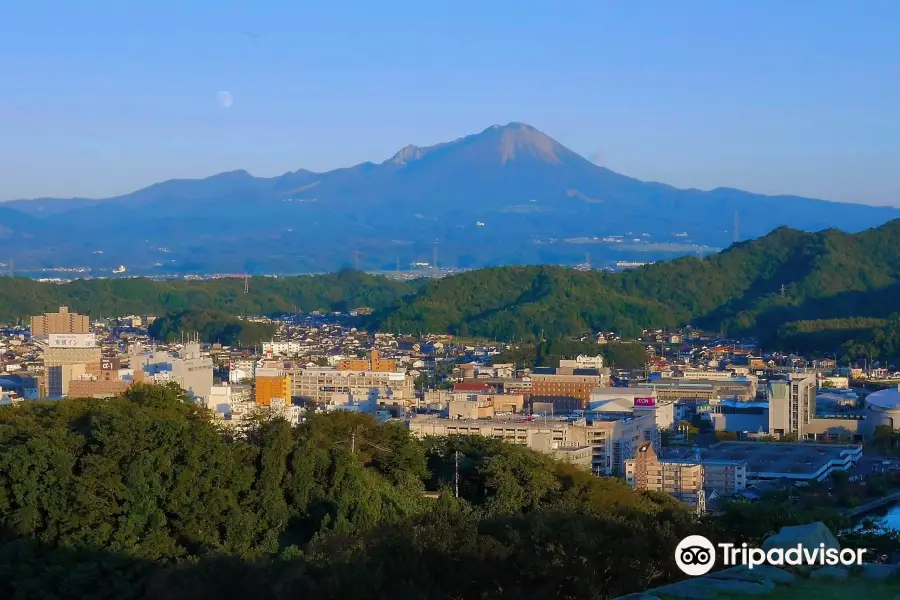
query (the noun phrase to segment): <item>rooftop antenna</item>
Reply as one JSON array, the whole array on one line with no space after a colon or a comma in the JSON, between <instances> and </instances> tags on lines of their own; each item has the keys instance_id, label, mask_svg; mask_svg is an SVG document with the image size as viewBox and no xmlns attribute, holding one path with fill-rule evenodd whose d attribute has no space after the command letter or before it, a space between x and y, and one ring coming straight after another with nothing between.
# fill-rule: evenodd
<instances>
[{"instance_id":1,"label":"rooftop antenna","mask_svg":"<svg viewBox=\"0 0 900 600\"><path fill-rule=\"evenodd\" d=\"M739 240L739 213L735 210L734 217L734 223L733 227L734 243L737 243Z\"/></svg>"}]
</instances>

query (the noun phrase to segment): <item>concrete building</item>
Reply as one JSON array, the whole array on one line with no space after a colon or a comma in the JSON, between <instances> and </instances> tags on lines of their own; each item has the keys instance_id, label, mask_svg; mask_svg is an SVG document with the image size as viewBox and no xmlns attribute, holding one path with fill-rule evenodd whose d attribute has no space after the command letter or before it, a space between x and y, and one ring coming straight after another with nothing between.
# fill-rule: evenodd
<instances>
[{"instance_id":1,"label":"concrete building","mask_svg":"<svg viewBox=\"0 0 900 600\"><path fill-rule=\"evenodd\" d=\"M560 369L594 369L599 370L603 369L604 363L602 355L593 356L583 355L579 355L573 360L569 360L563 359L559 361L559 365Z\"/></svg>"},{"instance_id":2,"label":"concrete building","mask_svg":"<svg viewBox=\"0 0 900 600\"><path fill-rule=\"evenodd\" d=\"M697 508L699 512L705 512L705 483L703 466L697 463L674 461L660 461L650 442L643 442L638 447L634 457L625 461L625 479L634 489L662 492L670 495L680 501Z\"/></svg>"},{"instance_id":3,"label":"concrete building","mask_svg":"<svg viewBox=\"0 0 900 600\"><path fill-rule=\"evenodd\" d=\"M418 436L480 435L536 448L544 443L543 433L549 435L549 442L553 448L579 448L587 446L591 447L591 468L595 473L609 475L623 474L625 461L633 455L637 447L642 441L659 442L659 434L651 415L633 416L617 414L593 415L590 421L584 420L570 421L555 419L522 418L505 420L462 420L442 418L417 417L410 420L410 430Z\"/></svg>"},{"instance_id":4,"label":"concrete building","mask_svg":"<svg viewBox=\"0 0 900 600\"><path fill-rule=\"evenodd\" d=\"M356 371L387 372L391 372L396 371L397 367L396 361L381 358L377 349L372 349L367 353L367 357L363 359L343 359L338 362L336 366L337 370Z\"/></svg>"},{"instance_id":5,"label":"concrete building","mask_svg":"<svg viewBox=\"0 0 900 600\"><path fill-rule=\"evenodd\" d=\"M82 377L86 374L86 365L82 363L65 364L49 366L46 369L48 384L48 397L52 399L59 399L64 398L69 395L71 382Z\"/></svg>"},{"instance_id":6,"label":"concrete building","mask_svg":"<svg viewBox=\"0 0 900 600\"><path fill-rule=\"evenodd\" d=\"M900 385L896 388L891 388L878 391L871 394L866 398L866 405L864 413L865 419L864 433L870 438L878 426L886 426L893 430L900 429Z\"/></svg>"},{"instance_id":7,"label":"concrete building","mask_svg":"<svg viewBox=\"0 0 900 600\"><path fill-rule=\"evenodd\" d=\"M692 380L684 378L666 378L639 384L643 387L650 387L654 389L658 398L665 400L676 400L691 398L706 401L721 399L733 399L748 401L755 399L757 392L756 378L743 378L729 377L710 380Z\"/></svg>"},{"instance_id":8,"label":"concrete building","mask_svg":"<svg viewBox=\"0 0 900 600\"><path fill-rule=\"evenodd\" d=\"M589 405L589 411L593 412L624 413L636 415L649 414L653 416L657 426L661 430L673 429L675 422L675 403L671 401L659 401L655 390L649 388L625 387L603 387L594 389L591 393Z\"/></svg>"},{"instance_id":9,"label":"concrete building","mask_svg":"<svg viewBox=\"0 0 900 600\"><path fill-rule=\"evenodd\" d=\"M58 313L48 313L31 317L31 335L34 337L43 337L52 334L85 334L90 333L90 328L89 317L76 313L70 312L66 306L60 306Z\"/></svg>"},{"instance_id":10,"label":"concrete building","mask_svg":"<svg viewBox=\"0 0 900 600\"><path fill-rule=\"evenodd\" d=\"M205 403L209 396L213 385L213 363L211 358L202 355L199 343L189 343L176 353L158 351L145 353L139 345L133 348L130 360L137 380L152 383L176 382L194 399Z\"/></svg>"},{"instance_id":11,"label":"concrete building","mask_svg":"<svg viewBox=\"0 0 900 600\"><path fill-rule=\"evenodd\" d=\"M604 381L601 373L581 374L576 369L573 374L542 373L534 373L530 376L532 401L542 401L542 398L570 398L575 401L573 406L584 410L590 400L591 390L603 385Z\"/></svg>"},{"instance_id":12,"label":"concrete building","mask_svg":"<svg viewBox=\"0 0 900 600\"><path fill-rule=\"evenodd\" d=\"M67 396L73 398L108 398L118 396L126 392L134 382L125 380L111 380L93 379L76 379L72 380L68 383Z\"/></svg>"},{"instance_id":13,"label":"concrete building","mask_svg":"<svg viewBox=\"0 0 900 600\"><path fill-rule=\"evenodd\" d=\"M256 405L270 406L273 399L280 399L290 404L292 395L291 379L288 375L281 374L276 371L271 373L267 370L259 369L257 372L255 380L255 393L254 397Z\"/></svg>"},{"instance_id":14,"label":"concrete building","mask_svg":"<svg viewBox=\"0 0 900 600\"><path fill-rule=\"evenodd\" d=\"M343 370L321 367L292 369L284 372L290 376L292 389L291 396L303 402L315 404L328 404L333 393L348 393L355 397L367 397L373 392L377 394L380 404L404 406L415 405L414 379L405 372L391 371L367 371Z\"/></svg>"},{"instance_id":15,"label":"concrete building","mask_svg":"<svg viewBox=\"0 0 900 600\"><path fill-rule=\"evenodd\" d=\"M795 435L799 439L803 439L806 434L806 427L816 415L816 374L790 374L786 379L778 380L772 380L768 383L769 415L769 434L778 437L789 435Z\"/></svg>"},{"instance_id":16,"label":"concrete building","mask_svg":"<svg viewBox=\"0 0 900 600\"><path fill-rule=\"evenodd\" d=\"M862 445L801 443L761 442L720 442L702 450L702 462L714 463L720 461L745 464L745 484L750 485L763 480L787 479L802 482L824 481L836 470L847 470L862 458Z\"/></svg>"}]
</instances>

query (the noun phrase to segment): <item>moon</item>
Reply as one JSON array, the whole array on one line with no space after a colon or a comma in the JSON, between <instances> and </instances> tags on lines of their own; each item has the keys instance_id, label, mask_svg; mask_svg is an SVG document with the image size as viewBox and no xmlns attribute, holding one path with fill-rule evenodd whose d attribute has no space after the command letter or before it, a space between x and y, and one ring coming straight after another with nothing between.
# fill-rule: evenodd
<instances>
[{"instance_id":1,"label":"moon","mask_svg":"<svg viewBox=\"0 0 900 600\"><path fill-rule=\"evenodd\" d=\"M227 91L219 91L216 97L217 104L222 108L226 109L232 106L233 102L233 98L231 93Z\"/></svg>"}]
</instances>

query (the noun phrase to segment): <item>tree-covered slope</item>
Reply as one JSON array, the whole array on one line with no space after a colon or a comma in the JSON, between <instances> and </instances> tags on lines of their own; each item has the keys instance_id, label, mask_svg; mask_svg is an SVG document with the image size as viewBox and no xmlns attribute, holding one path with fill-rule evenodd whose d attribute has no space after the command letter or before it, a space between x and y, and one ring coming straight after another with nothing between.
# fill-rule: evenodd
<instances>
[{"instance_id":1,"label":"tree-covered slope","mask_svg":"<svg viewBox=\"0 0 900 600\"><path fill-rule=\"evenodd\" d=\"M244 279L228 278L199 281L155 280L139 278L77 280L66 284L43 283L23 278L0 277L0 319L9 320L55 310L61 305L91 317L131 314L148 314L160 316L166 313L200 309L220 310L235 315L319 310L342 311L364 306L376 309L396 304L405 295L414 292L422 283L417 281L404 283L351 270L346 270L333 274L278 278L270 277L254 277L249 280L250 294L244 294Z\"/></svg>"},{"instance_id":2,"label":"tree-covered slope","mask_svg":"<svg viewBox=\"0 0 900 600\"><path fill-rule=\"evenodd\" d=\"M176 313L170 313L156 320L149 328L149 335L158 340L169 342L195 334L204 342L232 345L242 344L247 346L272 339L277 330L275 325L267 323L258 323L242 320L222 311L190 310Z\"/></svg>"},{"instance_id":3,"label":"tree-covered slope","mask_svg":"<svg viewBox=\"0 0 900 600\"><path fill-rule=\"evenodd\" d=\"M217 429L177 386L138 386L114 400L71 399L0 407L0 597L9 598L378 598L610 598L671 581L679 576L671 555L682 536L706 529L689 510L667 496L634 491L618 480L601 478L530 450L487 438L413 439L404 424L377 425L372 417L341 411L312 417L294 429L283 421L256 420L239 440ZM459 451L459 499L448 491ZM424 496L424 489L443 489L438 501Z\"/></svg>"},{"instance_id":4,"label":"tree-covered slope","mask_svg":"<svg viewBox=\"0 0 900 600\"><path fill-rule=\"evenodd\" d=\"M510 267L470 272L430 283L416 296L406 298L396 309L381 312L380 323L388 329L446 331L503 337L520 337L574 335L590 330L616 330L627 336L641 328L691 324L717 331L746 335L760 335L765 341L774 342L777 329L786 322L810 319L865 317L886 317L897 310L895 299L900 288L900 220L854 235L831 229L813 234L781 227L763 238L734 245L723 252L701 259L692 256L650 265L622 273L583 272L549 267Z\"/></svg>"}]
</instances>

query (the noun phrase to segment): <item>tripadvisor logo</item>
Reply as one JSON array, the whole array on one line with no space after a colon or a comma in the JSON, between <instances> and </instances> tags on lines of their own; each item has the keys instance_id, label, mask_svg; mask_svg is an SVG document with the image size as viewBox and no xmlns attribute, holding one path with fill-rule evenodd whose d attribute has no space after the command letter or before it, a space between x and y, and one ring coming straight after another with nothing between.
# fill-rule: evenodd
<instances>
[{"instance_id":1,"label":"tripadvisor logo","mask_svg":"<svg viewBox=\"0 0 900 600\"><path fill-rule=\"evenodd\" d=\"M716 546L705 537L695 535L684 538L677 546L675 552L676 563L680 570L690 576L701 576L711 571L716 561L717 554L721 557L723 566L734 566L743 565L751 569L757 566L768 565L779 567L804 565L813 566L857 566L862 564L866 549L840 549L826 547L824 543L814 547L806 547L802 544L786 548L773 548L766 550L749 546L745 543L740 545L729 543L720 543Z\"/></svg>"}]
</instances>

